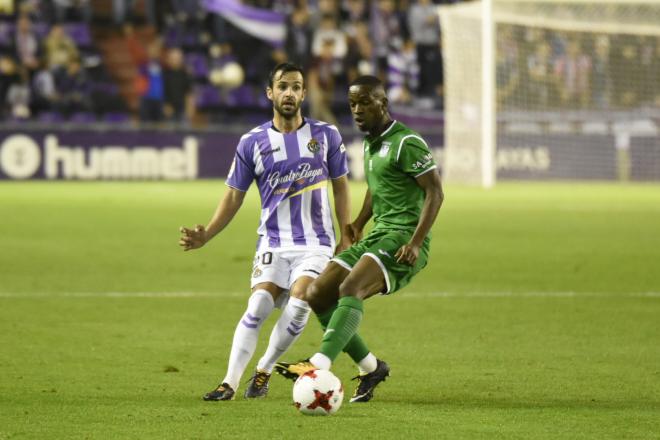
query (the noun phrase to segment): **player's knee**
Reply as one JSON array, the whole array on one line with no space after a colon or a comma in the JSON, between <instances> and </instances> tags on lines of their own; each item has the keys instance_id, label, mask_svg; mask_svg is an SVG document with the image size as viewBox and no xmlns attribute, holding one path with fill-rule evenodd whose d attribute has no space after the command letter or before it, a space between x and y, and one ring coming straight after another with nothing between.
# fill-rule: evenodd
<instances>
[{"instance_id":1,"label":"player's knee","mask_svg":"<svg viewBox=\"0 0 660 440\"><path fill-rule=\"evenodd\" d=\"M359 285L352 280L347 278L340 284L339 289L339 296L342 297L350 296L357 297L361 297L362 290Z\"/></svg>"},{"instance_id":2,"label":"player's knee","mask_svg":"<svg viewBox=\"0 0 660 440\"><path fill-rule=\"evenodd\" d=\"M366 284L356 279L348 278L342 282L339 288L339 297L345 297L349 296L364 300L381 291L374 285Z\"/></svg>"},{"instance_id":3,"label":"player's knee","mask_svg":"<svg viewBox=\"0 0 660 440\"><path fill-rule=\"evenodd\" d=\"M290 292L290 296L293 297L297 298L304 301L307 301L306 288L302 288L297 286L294 286Z\"/></svg>"},{"instance_id":4,"label":"player's knee","mask_svg":"<svg viewBox=\"0 0 660 440\"><path fill-rule=\"evenodd\" d=\"M313 308L313 304L317 304L322 297L322 290L319 284L314 280L307 288L304 294L304 298Z\"/></svg>"}]
</instances>

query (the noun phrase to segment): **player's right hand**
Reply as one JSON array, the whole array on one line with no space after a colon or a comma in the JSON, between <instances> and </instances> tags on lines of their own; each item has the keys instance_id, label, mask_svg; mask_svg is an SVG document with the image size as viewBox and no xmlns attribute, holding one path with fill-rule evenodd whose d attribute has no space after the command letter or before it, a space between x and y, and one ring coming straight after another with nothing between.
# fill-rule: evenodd
<instances>
[{"instance_id":1,"label":"player's right hand","mask_svg":"<svg viewBox=\"0 0 660 440\"><path fill-rule=\"evenodd\" d=\"M194 229L190 229L185 227L181 227L180 231L182 235L179 241L179 245L186 251L199 248L203 246L206 242L206 231L204 226L200 225L196 225Z\"/></svg>"},{"instance_id":2,"label":"player's right hand","mask_svg":"<svg viewBox=\"0 0 660 440\"><path fill-rule=\"evenodd\" d=\"M362 228L358 228L353 222L345 226L344 235L350 240L352 244L354 244L361 240L363 236Z\"/></svg>"},{"instance_id":3,"label":"player's right hand","mask_svg":"<svg viewBox=\"0 0 660 440\"><path fill-rule=\"evenodd\" d=\"M334 255L336 255L342 252L352 246L354 243L351 238L345 235L346 234L341 234L336 246L335 249Z\"/></svg>"}]
</instances>

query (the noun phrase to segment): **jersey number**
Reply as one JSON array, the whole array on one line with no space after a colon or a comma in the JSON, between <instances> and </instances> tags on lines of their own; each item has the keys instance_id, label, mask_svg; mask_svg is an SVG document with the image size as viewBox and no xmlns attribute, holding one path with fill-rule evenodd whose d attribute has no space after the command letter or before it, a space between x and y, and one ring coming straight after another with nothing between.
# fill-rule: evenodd
<instances>
[{"instance_id":1,"label":"jersey number","mask_svg":"<svg viewBox=\"0 0 660 440\"><path fill-rule=\"evenodd\" d=\"M263 265L267 265L272 263L272 252L264 252L266 253L262 254L262 263Z\"/></svg>"}]
</instances>

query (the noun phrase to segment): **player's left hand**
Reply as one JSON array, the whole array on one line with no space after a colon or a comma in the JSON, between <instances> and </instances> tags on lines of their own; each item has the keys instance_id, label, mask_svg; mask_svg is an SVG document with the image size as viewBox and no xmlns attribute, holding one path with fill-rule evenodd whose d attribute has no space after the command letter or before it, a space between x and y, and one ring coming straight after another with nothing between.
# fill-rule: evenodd
<instances>
[{"instance_id":1,"label":"player's left hand","mask_svg":"<svg viewBox=\"0 0 660 440\"><path fill-rule=\"evenodd\" d=\"M409 243L407 243L397 250L395 257L398 263L402 263L411 265L414 265L419 255L419 246Z\"/></svg>"},{"instance_id":2,"label":"player's left hand","mask_svg":"<svg viewBox=\"0 0 660 440\"><path fill-rule=\"evenodd\" d=\"M361 240L363 236L363 232L361 228L357 227L355 223L349 223L343 228L342 235L346 236L347 239L353 244L354 244Z\"/></svg>"}]
</instances>

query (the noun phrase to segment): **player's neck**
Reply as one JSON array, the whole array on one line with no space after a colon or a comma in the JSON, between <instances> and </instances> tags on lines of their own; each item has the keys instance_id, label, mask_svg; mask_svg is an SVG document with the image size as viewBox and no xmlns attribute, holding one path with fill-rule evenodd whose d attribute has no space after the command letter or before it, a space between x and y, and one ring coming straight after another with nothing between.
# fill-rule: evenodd
<instances>
[{"instance_id":1,"label":"player's neck","mask_svg":"<svg viewBox=\"0 0 660 440\"><path fill-rule=\"evenodd\" d=\"M373 128L368 134L372 137L377 137L379 136L391 126L394 122L394 120L388 115L386 115L378 126Z\"/></svg>"},{"instance_id":2,"label":"player's neck","mask_svg":"<svg viewBox=\"0 0 660 440\"><path fill-rule=\"evenodd\" d=\"M282 133L289 133L293 132L297 130L304 124L304 120L301 114L299 113L289 119L275 112L273 119L273 128Z\"/></svg>"}]
</instances>

